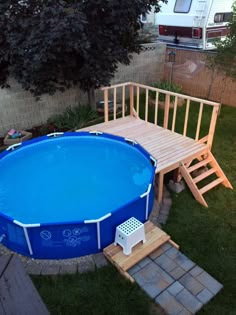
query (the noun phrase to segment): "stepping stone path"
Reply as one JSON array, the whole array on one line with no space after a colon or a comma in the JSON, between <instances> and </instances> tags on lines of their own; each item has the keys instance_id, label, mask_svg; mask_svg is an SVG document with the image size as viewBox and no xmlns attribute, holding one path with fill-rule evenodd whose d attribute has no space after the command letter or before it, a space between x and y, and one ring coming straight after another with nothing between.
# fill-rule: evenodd
<instances>
[{"instance_id":1,"label":"stepping stone path","mask_svg":"<svg viewBox=\"0 0 236 315\"><path fill-rule=\"evenodd\" d=\"M177 249L168 243L166 243L150 255L128 270L128 272L145 292L170 315L186 315L194 314L200 310L204 304L208 303L224 286L216 280Z\"/></svg>"}]
</instances>

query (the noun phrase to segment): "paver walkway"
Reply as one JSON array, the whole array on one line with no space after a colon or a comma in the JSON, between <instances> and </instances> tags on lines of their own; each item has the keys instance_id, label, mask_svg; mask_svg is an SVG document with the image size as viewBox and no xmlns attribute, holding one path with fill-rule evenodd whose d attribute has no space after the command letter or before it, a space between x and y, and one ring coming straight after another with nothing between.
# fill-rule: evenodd
<instances>
[{"instance_id":1,"label":"paver walkway","mask_svg":"<svg viewBox=\"0 0 236 315\"><path fill-rule=\"evenodd\" d=\"M131 268L128 272L148 295L152 298L154 298L156 303L162 306L168 315L181 315L194 314L198 311L224 287L219 282L179 251L168 243L166 243L150 255Z\"/></svg>"}]
</instances>

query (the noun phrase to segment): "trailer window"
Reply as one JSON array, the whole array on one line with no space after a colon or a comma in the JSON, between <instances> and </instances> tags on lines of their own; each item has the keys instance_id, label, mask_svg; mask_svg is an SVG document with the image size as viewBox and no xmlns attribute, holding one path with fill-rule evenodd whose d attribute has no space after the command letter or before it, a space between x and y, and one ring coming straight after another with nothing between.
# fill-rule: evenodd
<instances>
[{"instance_id":1,"label":"trailer window","mask_svg":"<svg viewBox=\"0 0 236 315\"><path fill-rule=\"evenodd\" d=\"M193 0L176 0L174 10L175 13L188 13L190 9L192 1Z\"/></svg>"},{"instance_id":2,"label":"trailer window","mask_svg":"<svg viewBox=\"0 0 236 315\"><path fill-rule=\"evenodd\" d=\"M216 13L214 17L214 21L215 23L224 22L229 22L232 16L232 12L226 12L224 13Z\"/></svg>"}]
</instances>

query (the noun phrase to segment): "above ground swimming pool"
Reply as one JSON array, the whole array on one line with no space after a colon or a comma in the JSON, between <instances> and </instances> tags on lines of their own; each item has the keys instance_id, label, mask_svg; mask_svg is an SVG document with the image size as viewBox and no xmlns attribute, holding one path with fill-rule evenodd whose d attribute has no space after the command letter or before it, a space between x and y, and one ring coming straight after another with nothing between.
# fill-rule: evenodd
<instances>
[{"instance_id":1,"label":"above ground swimming pool","mask_svg":"<svg viewBox=\"0 0 236 315\"><path fill-rule=\"evenodd\" d=\"M154 196L153 189L156 161L152 156L133 140L99 132L69 132L67 133L55 133L32 140L11 146L0 155L0 242L11 250L33 258L42 259L60 259L76 257L98 252L114 241L116 226L133 216L142 222L147 220L152 208Z\"/></svg>"}]
</instances>

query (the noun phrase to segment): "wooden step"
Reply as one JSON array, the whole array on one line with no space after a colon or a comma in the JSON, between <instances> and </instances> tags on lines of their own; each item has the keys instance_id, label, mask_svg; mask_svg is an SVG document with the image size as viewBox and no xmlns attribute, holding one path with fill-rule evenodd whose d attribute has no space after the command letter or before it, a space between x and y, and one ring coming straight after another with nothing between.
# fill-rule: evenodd
<instances>
[{"instance_id":1,"label":"wooden step","mask_svg":"<svg viewBox=\"0 0 236 315\"><path fill-rule=\"evenodd\" d=\"M193 179L193 180L195 184L206 178L211 175L215 173L217 171L213 168L212 168L208 170L198 176Z\"/></svg>"},{"instance_id":2,"label":"wooden step","mask_svg":"<svg viewBox=\"0 0 236 315\"><path fill-rule=\"evenodd\" d=\"M137 263L146 257L163 244L170 240L170 236L168 235L162 230L153 225L150 221L149 221L144 224L146 240L145 244L141 242L134 246L130 255L125 255L122 248L118 245L116 246L112 244L103 249L104 254L121 272L125 272ZM123 275L128 276L127 273Z\"/></svg>"},{"instance_id":3,"label":"wooden step","mask_svg":"<svg viewBox=\"0 0 236 315\"><path fill-rule=\"evenodd\" d=\"M223 178L219 178L215 180L207 185L200 189L199 190L201 194L204 194L205 193L214 187L218 185L224 181L224 179Z\"/></svg>"},{"instance_id":4,"label":"wooden step","mask_svg":"<svg viewBox=\"0 0 236 315\"><path fill-rule=\"evenodd\" d=\"M203 160L204 161L199 161L201 162L197 163L192 166L188 168L188 172L190 173L193 172L193 171L198 169L206 165L212 161L212 160L209 156L208 158Z\"/></svg>"},{"instance_id":5,"label":"wooden step","mask_svg":"<svg viewBox=\"0 0 236 315\"><path fill-rule=\"evenodd\" d=\"M183 164L182 165L179 169L186 183L197 201L201 204L206 207L208 207L208 206L205 200L199 190L197 186L194 182L193 179L188 171L187 167Z\"/></svg>"}]
</instances>

